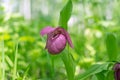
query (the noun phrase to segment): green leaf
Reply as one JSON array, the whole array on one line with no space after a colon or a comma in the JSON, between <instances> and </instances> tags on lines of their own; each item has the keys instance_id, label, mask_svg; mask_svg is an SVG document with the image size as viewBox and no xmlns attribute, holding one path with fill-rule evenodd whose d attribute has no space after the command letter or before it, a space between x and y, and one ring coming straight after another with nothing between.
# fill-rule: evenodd
<instances>
[{"instance_id":1,"label":"green leaf","mask_svg":"<svg viewBox=\"0 0 120 80\"><path fill-rule=\"evenodd\" d=\"M94 75L95 74L99 73L104 70L107 70L110 63L105 63L103 64L96 64L94 65L89 69L85 72L77 76L75 80L83 80L90 76Z\"/></svg>"},{"instance_id":2,"label":"green leaf","mask_svg":"<svg viewBox=\"0 0 120 80\"><path fill-rule=\"evenodd\" d=\"M117 47L117 43L116 36L112 33L108 33L106 39L106 46L108 54L109 60L112 61L116 61L118 54Z\"/></svg>"},{"instance_id":3,"label":"green leaf","mask_svg":"<svg viewBox=\"0 0 120 80\"><path fill-rule=\"evenodd\" d=\"M97 75L93 75L91 79L92 80L98 80L96 76Z\"/></svg>"},{"instance_id":4,"label":"green leaf","mask_svg":"<svg viewBox=\"0 0 120 80\"><path fill-rule=\"evenodd\" d=\"M69 0L62 10L60 11L60 15L59 24L60 26L67 30L67 23L71 15L72 11L72 2L73 1Z\"/></svg>"},{"instance_id":5,"label":"green leaf","mask_svg":"<svg viewBox=\"0 0 120 80\"><path fill-rule=\"evenodd\" d=\"M103 71L101 72L96 74L98 80L102 80L100 79L105 80L105 76Z\"/></svg>"},{"instance_id":6,"label":"green leaf","mask_svg":"<svg viewBox=\"0 0 120 80\"><path fill-rule=\"evenodd\" d=\"M114 77L114 70L110 70L106 73L105 80L115 80Z\"/></svg>"},{"instance_id":7,"label":"green leaf","mask_svg":"<svg viewBox=\"0 0 120 80\"><path fill-rule=\"evenodd\" d=\"M61 56L65 66L68 78L68 80L74 80L75 66L72 55L71 54L67 52L66 54L65 52L61 54Z\"/></svg>"}]
</instances>

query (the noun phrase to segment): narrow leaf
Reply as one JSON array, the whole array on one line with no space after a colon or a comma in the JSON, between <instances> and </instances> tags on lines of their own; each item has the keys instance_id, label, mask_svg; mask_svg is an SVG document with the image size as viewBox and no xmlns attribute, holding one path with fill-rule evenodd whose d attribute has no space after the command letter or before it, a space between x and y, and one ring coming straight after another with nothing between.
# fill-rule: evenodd
<instances>
[{"instance_id":1,"label":"narrow leaf","mask_svg":"<svg viewBox=\"0 0 120 80\"><path fill-rule=\"evenodd\" d=\"M15 53L14 60L13 73L13 79L11 80L15 80L16 79L17 69L17 62L18 50L18 41L15 46Z\"/></svg>"},{"instance_id":2,"label":"narrow leaf","mask_svg":"<svg viewBox=\"0 0 120 80\"><path fill-rule=\"evenodd\" d=\"M110 63L106 63L102 64L96 64L92 66L92 67L82 74L78 75L76 78L76 80L84 80L88 77L96 74L104 70L107 70Z\"/></svg>"},{"instance_id":3,"label":"narrow leaf","mask_svg":"<svg viewBox=\"0 0 120 80\"><path fill-rule=\"evenodd\" d=\"M22 80L26 80L26 77L28 73L29 69L30 71L30 66L29 64L25 72Z\"/></svg>"},{"instance_id":4,"label":"narrow leaf","mask_svg":"<svg viewBox=\"0 0 120 80\"><path fill-rule=\"evenodd\" d=\"M106 39L106 46L108 54L109 60L112 61L116 61L118 55L117 48L117 41L115 35L112 33L108 33Z\"/></svg>"},{"instance_id":5,"label":"narrow leaf","mask_svg":"<svg viewBox=\"0 0 120 80\"><path fill-rule=\"evenodd\" d=\"M60 14L59 25L65 29L67 30L67 24L72 12L72 2L73 1L69 0L62 10L61 10Z\"/></svg>"},{"instance_id":6,"label":"narrow leaf","mask_svg":"<svg viewBox=\"0 0 120 80\"><path fill-rule=\"evenodd\" d=\"M61 56L63 61L65 65L66 71L68 76L68 80L74 80L75 66L72 55L69 53L62 53L61 55L63 56Z\"/></svg>"},{"instance_id":7,"label":"narrow leaf","mask_svg":"<svg viewBox=\"0 0 120 80\"><path fill-rule=\"evenodd\" d=\"M101 72L96 74L98 80L102 80L100 79L105 80L105 78L104 71Z\"/></svg>"},{"instance_id":8,"label":"narrow leaf","mask_svg":"<svg viewBox=\"0 0 120 80\"><path fill-rule=\"evenodd\" d=\"M106 80L114 80L114 71L113 70L109 70L109 71L106 76Z\"/></svg>"},{"instance_id":9,"label":"narrow leaf","mask_svg":"<svg viewBox=\"0 0 120 80\"><path fill-rule=\"evenodd\" d=\"M91 79L92 80L98 80L96 76L97 75L93 75Z\"/></svg>"}]
</instances>

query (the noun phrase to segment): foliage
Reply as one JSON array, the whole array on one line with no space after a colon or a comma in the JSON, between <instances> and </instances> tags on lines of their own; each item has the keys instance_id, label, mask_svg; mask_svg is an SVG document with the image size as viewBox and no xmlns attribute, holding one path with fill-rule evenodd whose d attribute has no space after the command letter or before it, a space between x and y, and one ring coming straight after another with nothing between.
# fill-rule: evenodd
<instances>
[{"instance_id":1,"label":"foliage","mask_svg":"<svg viewBox=\"0 0 120 80\"><path fill-rule=\"evenodd\" d=\"M113 66L115 63L120 61L120 49L119 51L120 45L120 22L119 15L120 17L120 12L119 8L120 0L112 0L114 1L108 0L77 0L57 1L47 1L45 0L49 5L48 9L52 11L47 15L43 13L39 12L35 12L39 14L38 16L30 20L26 20L20 13L15 13L9 14L5 12L5 8L2 6L0 6L0 76L0 80L7 80L11 79L16 80L14 79L21 80L38 80L36 79L45 80L67 80L65 79L73 80L75 77L75 80L114 80L114 75ZM39 33L41 29L46 26L60 26L68 30L72 39L74 45L74 49L72 49L68 47L59 55L51 56L44 48L46 43L45 39L46 37L42 38ZM34 15L31 16L34 17ZM32 9L34 8L33 6Z\"/></svg>"}]
</instances>

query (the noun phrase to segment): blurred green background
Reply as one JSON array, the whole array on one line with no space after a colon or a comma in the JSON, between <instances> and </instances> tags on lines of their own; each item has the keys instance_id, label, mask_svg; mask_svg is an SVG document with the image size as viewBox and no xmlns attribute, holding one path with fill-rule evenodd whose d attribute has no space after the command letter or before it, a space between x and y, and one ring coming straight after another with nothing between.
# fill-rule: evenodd
<instances>
[{"instance_id":1,"label":"blurred green background","mask_svg":"<svg viewBox=\"0 0 120 80\"><path fill-rule=\"evenodd\" d=\"M11 80L15 72L17 72L16 79L19 80L67 80L66 75L66 73L64 65L60 57L55 55L54 60L54 65L53 67L52 62L51 55L47 53L48 52L44 49L46 42L45 44L46 37L42 38L40 35L40 30L45 27L47 26L51 26L55 27L60 25L58 25L59 19L59 15L60 11L64 6L66 4L67 0L0 0L0 75L2 75L5 77L4 80ZM96 63L100 63L108 61L108 57L106 49L105 41L106 35L109 32L115 33L117 38L118 50L120 47L120 9L119 11L120 4L120 0L72 0L73 4L73 9L71 17L68 23L68 32L69 32L74 45L74 49L70 48L70 52L72 55L74 59L76 67L75 68L75 75L81 74L81 73L85 71L92 65ZM16 55L17 52L17 58L15 61ZM2 80L3 78L4 77L0 76ZM120 50L117 51L120 53ZM15 69L16 66L16 71Z\"/></svg>"}]
</instances>

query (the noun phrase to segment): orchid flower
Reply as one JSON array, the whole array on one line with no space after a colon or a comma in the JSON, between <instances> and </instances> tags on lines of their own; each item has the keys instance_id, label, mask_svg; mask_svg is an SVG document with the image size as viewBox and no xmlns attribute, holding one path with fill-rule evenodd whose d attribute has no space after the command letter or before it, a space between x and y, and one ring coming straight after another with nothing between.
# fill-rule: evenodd
<instances>
[{"instance_id":1,"label":"orchid flower","mask_svg":"<svg viewBox=\"0 0 120 80\"><path fill-rule=\"evenodd\" d=\"M73 47L73 45L70 37L68 33L65 29L61 28L62 27L53 28L49 26L48 26L44 28L43 28L40 33L43 37L46 33L47 37L47 40L45 49L47 49L50 54L57 54L64 50L65 47L67 42L68 42L68 43L72 49Z\"/></svg>"}]
</instances>

